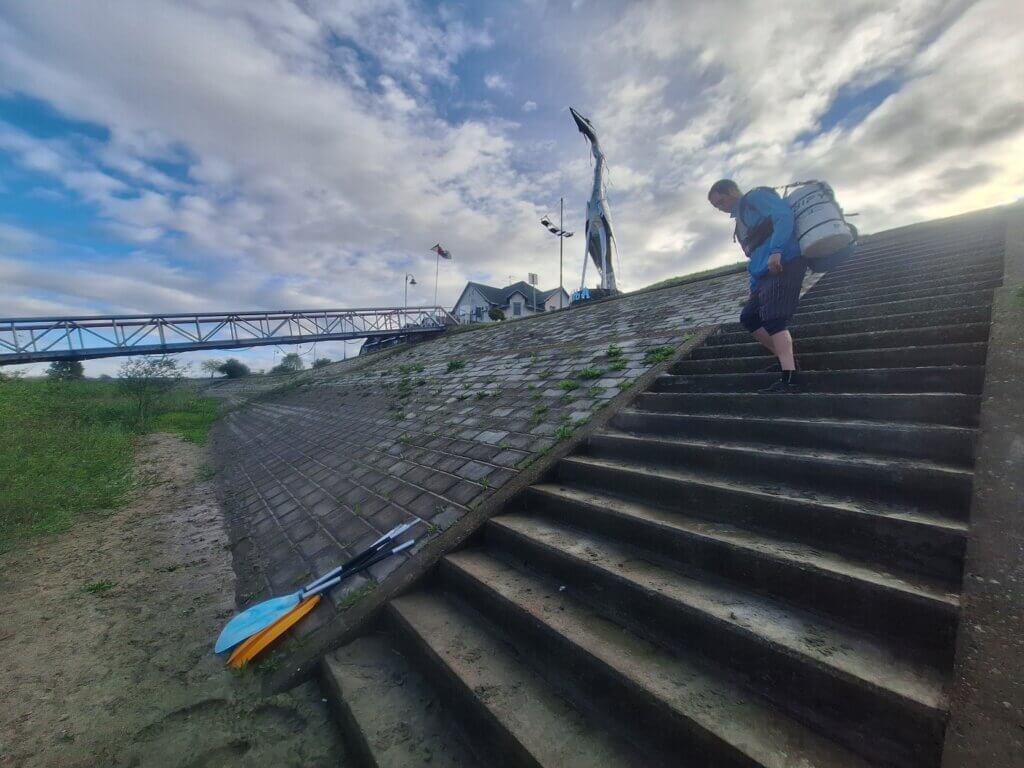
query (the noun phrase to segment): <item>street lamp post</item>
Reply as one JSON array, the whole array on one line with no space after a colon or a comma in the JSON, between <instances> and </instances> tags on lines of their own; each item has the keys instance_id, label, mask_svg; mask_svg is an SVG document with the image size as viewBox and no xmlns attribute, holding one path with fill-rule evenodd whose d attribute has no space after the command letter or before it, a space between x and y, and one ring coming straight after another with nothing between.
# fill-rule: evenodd
<instances>
[{"instance_id":1,"label":"street lamp post","mask_svg":"<svg viewBox=\"0 0 1024 768\"><path fill-rule=\"evenodd\" d=\"M541 220L542 225L546 228L559 239L560 246L559 253L559 308L563 308L563 302L562 295L564 294L563 283L563 265L564 239L573 236L573 233L563 229L564 209L564 196L560 200L560 209L559 224L556 228L548 216L545 215Z\"/></svg>"},{"instance_id":2,"label":"street lamp post","mask_svg":"<svg viewBox=\"0 0 1024 768\"><path fill-rule=\"evenodd\" d=\"M404 283L405 295L404 306L407 310L408 306L408 286L417 284L414 276L409 273L405 273Z\"/></svg>"}]
</instances>

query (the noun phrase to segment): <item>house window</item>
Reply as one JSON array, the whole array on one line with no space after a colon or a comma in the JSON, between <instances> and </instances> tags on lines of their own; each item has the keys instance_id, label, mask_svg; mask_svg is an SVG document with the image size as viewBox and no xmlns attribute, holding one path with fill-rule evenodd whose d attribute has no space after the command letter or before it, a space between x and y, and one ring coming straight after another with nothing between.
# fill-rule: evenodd
<instances>
[{"instance_id":1,"label":"house window","mask_svg":"<svg viewBox=\"0 0 1024 768\"><path fill-rule=\"evenodd\" d=\"M512 302L513 312L513 316L517 317L522 315L522 302Z\"/></svg>"},{"instance_id":2,"label":"house window","mask_svg":"<svg viewBox=\"0 0 1024 768\"><path fill-rule=\"evenodd\" d=\"M473 309L474 320L481 320L483 316L483 307L477 307Z\"/></svg>"}]
</instances>

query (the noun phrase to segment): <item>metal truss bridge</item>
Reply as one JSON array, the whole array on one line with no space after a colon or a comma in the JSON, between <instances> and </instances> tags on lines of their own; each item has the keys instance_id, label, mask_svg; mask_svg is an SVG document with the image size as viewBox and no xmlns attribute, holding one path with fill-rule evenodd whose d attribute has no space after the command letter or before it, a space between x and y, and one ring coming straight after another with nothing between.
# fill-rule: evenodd
<instances>
[{"instance_id":1,"label":"metal truss bridge","mask_svg":"<svg viewBox=\"0 0 1024 768\"><path fill-rule=\"evenodd\" d=\"M322 309L257 312L14 318L0 318L0 365L9 364L170 353L200 350L219 350L364 338L377 338L435 334L458 322L442 307L407 308Z\"/></svg>"}]
</instances>

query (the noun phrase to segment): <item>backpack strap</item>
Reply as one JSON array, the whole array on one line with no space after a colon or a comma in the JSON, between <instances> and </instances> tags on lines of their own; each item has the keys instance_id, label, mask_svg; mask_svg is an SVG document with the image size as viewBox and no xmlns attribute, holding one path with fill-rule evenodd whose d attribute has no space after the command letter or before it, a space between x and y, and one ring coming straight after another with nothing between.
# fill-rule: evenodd
<instances>
[{"instance_id":1,"label":"backpack strap","mask_svg":"<svg viewBox=\"0 0 1024 768\"><path fill-rule=\"evenodd\" d=\"M741 247L748 259L757 248L770 238L774 231L774 225L770 217L760 210L755 201L747 200L748 196L751 192L759 190L768 190L775 191L767 187L757 187L742 196L738 202L737 221L734 231L733 239L740 243ZM753 227L746 230L746 237L741 237L739 233L741 224L746 229L746 223L743 219L747 204L753 206L754 210L761 215L761 220Z\"/></svg>"}]
</instances>

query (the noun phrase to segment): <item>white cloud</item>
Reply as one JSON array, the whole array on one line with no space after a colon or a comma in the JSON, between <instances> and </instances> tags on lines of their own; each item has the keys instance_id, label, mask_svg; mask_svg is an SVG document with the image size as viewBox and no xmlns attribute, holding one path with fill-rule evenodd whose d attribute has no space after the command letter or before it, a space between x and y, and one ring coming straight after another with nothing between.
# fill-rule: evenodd
<instances>
[{"instance_id":1,"label":"white cloud","mask_svg":"<svg viewBox=\"0 0 1024 768\"><path fill-rule=\"evenodd\" d=\"M511 93L511 86L503 76L497 73L489 73L484 78L485 85L488 89L505 93Z\"/></svg>"},{"instance_id":2,"label":"white cloud","mask_svg":"<svg viewBox=\"0 0 1024 768\"><path fill-rule=\"evenodd\" d=\"M782 1L680 4L667 0L628 4L587 3L585 14L538 2L539 25L521 26L502 17L474 26L451 7L432 11L410 0L249 3L140 0L129 7L38 2L7 5L0 26L0 90L33 95L71 117L105 126L109 139L41 139L0 123L0 147L23 169L47 180L45 195L63 194L90 205L112 236L139 249L128 258L71 250L44 237L1 252L0 305L23 312L200 309L400 303L404 272L422 279L417 301L432 299L430 244L441 240L456 256L440 273L440 298L451 303L467 278L503 281L510 272L540 272L543 282L557 278L557 261L537 220L564 193L568 228L579 230L591 172L587 151L567 115L558 131L539 135L514 121L542 104L576 103L596 124L610 162L610 194L627 288L738 258L726 223L705 203L706 184L729 173L748 186L820 175L832 181L868 231L1020 197L1024 175L1024 84L1013 65L1024 50L1024 9L1009 0L911 0L897 5L868 0L803 8ZM817 137L818 123L834 103L882 80L895 83L894 92L857 124L840 123ZM473 107L459 85L481 79L494 93L530 92L537 101ZM514 80L495 53L496 43L528 53L537 70ZM593 34L614 42L608 57L563 42L568 22L582 40ZM583 259L574 240L567 245L567 275ZM32 250L64 252L63 260L30 260ZM472 51L472 76L459 66Z\"/></svg>"}]
</instances>

